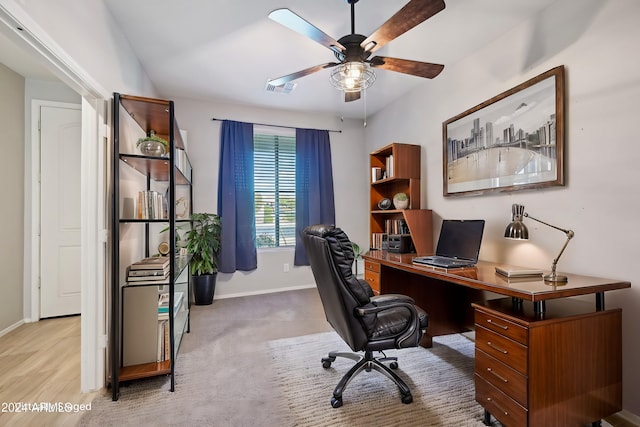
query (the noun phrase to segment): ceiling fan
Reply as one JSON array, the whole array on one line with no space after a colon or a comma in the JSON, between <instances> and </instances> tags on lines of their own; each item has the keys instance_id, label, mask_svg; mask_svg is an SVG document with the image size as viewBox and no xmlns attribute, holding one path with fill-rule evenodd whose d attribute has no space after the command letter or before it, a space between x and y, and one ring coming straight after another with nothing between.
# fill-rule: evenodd
<instances>
[{"instance_id":1,"label":"ceiling fan","mask_svg":"<svg viewBox=\"0 0 640 427\"><path fill-rule=\"evenodd\" d=\"M268 15L270 19L315 41L332 50L339 62L330 62L312 67L277 78L268 80L268 84L278 86L324 69L333 68L330 81L337 88L345 92L345 102L355 101L361 97L361 92L373 84L375 76L370 67L383 69L426 78L435 78L442 70L444 65L380 56L369 58L371 54L389 42L446 8L443 0L411 0L401 9L368 37L355 33L355 4L360 0L346 0L351 6L351 34L342 37L337 41L287 8L276 9Z\"/></svg>"}]
</instances>

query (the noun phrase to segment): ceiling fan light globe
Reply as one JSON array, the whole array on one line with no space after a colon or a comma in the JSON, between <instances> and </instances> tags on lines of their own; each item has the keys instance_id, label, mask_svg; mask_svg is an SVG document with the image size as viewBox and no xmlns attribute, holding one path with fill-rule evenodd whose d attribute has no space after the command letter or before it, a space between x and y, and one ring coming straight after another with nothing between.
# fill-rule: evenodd
<instances>
[{"instance_id":1,"label":"ceiling fan light globe","mask_svg":"<svg viewBox=\"0 0 640 427\"><path fill-rule=\"evenodd\" d=\"M369 65L363 62L352 61L342 64L341 64L333 69L330 76L330 82L336 89L347 92L358 92L371 86L375 80L376 77L374 72L370 70Z\"/></svg>"}]
</instances>

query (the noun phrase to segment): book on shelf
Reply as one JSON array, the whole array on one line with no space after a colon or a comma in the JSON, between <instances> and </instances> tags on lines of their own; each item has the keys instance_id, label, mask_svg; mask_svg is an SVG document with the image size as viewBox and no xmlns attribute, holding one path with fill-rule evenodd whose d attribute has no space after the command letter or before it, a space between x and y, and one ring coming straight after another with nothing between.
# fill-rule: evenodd
<instances>
[{"instance_id":1,"label":"book on shelf","mask_svg":"<svg viewBox=\"0 0 640 427\"><path fill-rule=\"evenodd\" d=\"M388 234L386 233L372 233L372 240L371 249L387 250L388 248Z\"/></svg>"},{"instance_id":2,"label":"book on shelf","mask_svg":"<svg viewBox=\"0 0 640 427\"><path fill-rule=\"evenodd\" d=\"M129 269L127 274L129 278L133 278L142 277L151 278L156 276L160 276L165 277L169 272L169 267L161 269L147 269L135 270Z\"/></svg>"},{"instance_id":3,"label":"book on shelf","mask_svg":"<svg viewBox=\"0 0 640 427\"><path fill-rule=\"evenodd\" d=\"M386 167L386 178L392 178L394 175L393 159L393 155L390 155L386 157L385 165Z\"/></svg>"},{"instance_id":4,"label":"book on shelf","mask_svg":"<svg viewBox=\"0 0 640 427\"><path fill-rule=\"evenodd\" d=\"M169 325L168 320L158 320L158 335L157 358L157 362L161 362L169 359L170 351L170 346L169 335L170 329Z\"/></svg>"},{"instance_id":5,"label":"book on shelf","mask_svg":"<svg viewBox=\"0 0 640 427\"><path fill-rule=\"evenodd\" d=\"M148 283L168 283L169 271L167 270L161 270L157 272L160 274L148 275L142 276L128 275L127 280L128 282L143 283L141 282ZM149 271L156 272L156 270L144 270Z\"/></svg>"},{"instance_id":6,"label":"book on shelf","mask_svg":"<svg viewBox=\"0 0 640 427\"><path fill-rule=\"evenodd\" d=\"M164 292L159 294L158 303L158 318L161 319L168 318L169 304L169 292ZM184 292L175 292L174 297L174 315L178 312L180 307L182 304L184 296ZM166 314L166 317L162 316Z\"/></svg>"},{"instance_id":7,"label":"book on shelf","mask_svg":"<svg viewBox=\"0 0 640 427\"><path fill-rule=\"evenodd\" d=\"M372 167L372 176L371 178L372 182L375 182L382 179L383 173L382 168L378 167Z\"/></svg>"},{"instance_id":8,"label":"book on shelf","mask_svg":"<svg viewBox=\"0 0 640 427\"><path fill-rule=\"evenodd\" d=\"M127 278L127 283L130 285L165 285L170 283L170 278L171 277L167 276L166 277L153 280L148 279L148 278L144 280L132 280L129 278Z\"/></svg>"},{"instance_id":9,"label":"book on shelf","mask_svg":"<svg viewBox=\"0 0 640 427\"><path fill-rule=\"evenodd\" d=\"M130 267L130 270L161 270L169 268L169 257L163 256L158 257L149 257L133 263Z\"/></svg>"},{"instance_id":10,"label":"book on shelf","mask_svg":"<svg viewBox=\"0 0 640 427\"><path fill-rule=\"evenodd\" d=\"M403 219L386 219L385 222L385 229L387 234L409 234L409 229L406 223Z\"/></svg>"},{"instance_id":11,"label":"book on shelf","mask_svg":"<svg viewBox=\"0 0 640 427\"><path fill-rule=\"evenodd\" d=\"M166 210L166 204L165 195L156 191L147 190L138 192L137 205L137 219L167 219Z\"/></svg>"}]
</instances>

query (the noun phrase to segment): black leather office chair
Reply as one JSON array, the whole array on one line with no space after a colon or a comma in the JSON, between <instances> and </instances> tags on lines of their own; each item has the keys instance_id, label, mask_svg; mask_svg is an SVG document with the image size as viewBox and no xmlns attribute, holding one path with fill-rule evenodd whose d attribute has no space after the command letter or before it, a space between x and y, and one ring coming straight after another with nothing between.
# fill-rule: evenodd
<instances>
[{"instance_id":1,"label":"black leather office chair","mask_svg":"<svg viewBox=\"0 0 640 427\"><path fill-rule=\"evenodd\" d=\"M414 304L413 300L406 295L391 294L375 296L369 285L352 274L352 265L354 258L352 245L346 234L339 228L327 225L313 225L302 231L302 238L322 302L327 320L354 352L364 352L364 354L331 352L322 361L323 368L329 368L336 357L344 357L358 361L343 377L335 388L331 402L334 408L342 406L342 393L353 377L363 370L369 371L373 369L383 374L396 383L401 394L401 402L408 404L413 400L410 390L401 378L391 370L398 367L397 358L374 357L372 352L418 346L428 322L427 314ZM381 361L391 361L390 368Z\"/></svg>"}]
</instances>

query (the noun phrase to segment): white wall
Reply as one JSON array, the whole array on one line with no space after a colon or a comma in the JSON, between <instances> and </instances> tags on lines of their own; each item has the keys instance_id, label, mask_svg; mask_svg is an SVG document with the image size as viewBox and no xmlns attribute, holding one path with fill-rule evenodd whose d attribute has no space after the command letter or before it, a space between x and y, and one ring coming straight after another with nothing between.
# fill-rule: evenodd
<instances>
[{"instance_id":1,"label":"white wall","mask_svg":"<svg viewBox=\"0 0 640 427\"><path fill-rule=\"evenodd\" d=\"M4 230L3 243L0 247L0 268L3 272L0 284L3 296L0 300L0 335L5 330L15 327L23 320L22 308L23 294L23 272L22 268L23 256L23 246L22 232L24 221L23 197L24 185L24 152L23 148L24 132L23 122L24 118L24 78L0 63L0 126L3 130L2 144L3 156L3 166L0 170L0 180L4 183L2 191L3 207L1 216Z\"/></svg>"},{"instance_id":2,"label":"white wall","mask_svg":"<svg viewBox=\"0 0 640 427\"><path fill-rule=\"evenodd\" d=\"M350 238L364 247L367 243L368 230L367 217L368 196L367 181L368 158L364 142L364 129L361 122L349 121L342 122L334 116L321 116L227 104L178 99L176 103L176 115L180 128L188 132L188 153L193 166L194 194L194 212L217 212L217 196L219 153L219 134L221 122L211 120L213 118L308 128L342 130L341 134L331 131L330 135L334 182L336 213L336 223L346 231ZM251 272L237 272L233 274L218 274L216 293L216 298L294 288L315 285L309 267L293 267L293 249L279 248L258 250L258 269ZM290 272L284 272L284 264L289 264Z\"/></svg>"},{"instance_id":3,"label":"white wall","mask_svg":"<svg viewBox=\"0 0 640 427\"><path fill-rule=\"evenodd\" d=\"M589 1L559 0L530 21L520 25L458 64L447 64L441 75L373 117L366 131L369 152L392 140L421 144L423 148L423 193L427 205L439 218L482 218L487 221L481 254L482 259L548 269L565 239L562 233L530 221L531 240L527 243L508 241L501 237L510 218L511 203L522 203L531 214L556 225L573 229L576 234L559 263L558 270L630 281L633 288L606 293L606 307L623 307L623 346L624 408L640 415L640 371L636 368L640 355L639 333L640 317L640 275L636 265L640 201L638 194L640 146L635 135L640 114L640 57L636 54L640 40L640 3L634 0ZM566 186L536 191L519 191L471 197L443 198L442 193L442 122L553 67L564 64L566 68ZM454 31L444 37L455 37Z\"/></svg>"},{"instance_id":4,"label":"white wall","mask_svg":"<svg viewBox=\"0 0 640 427\"><path fill-rule=\"evenodd\" d=\"M155 90L129 44L118 28L102 0L59 0L55 1L41 0L2 0L2 5L31 33L64 61L69 59L78 66L75 71L81 70L83 75L109 93L114 91L144 96L155 96ZM57 75L66 83L78 90L65 76ZM51 64L45 64L50 69Z\"/></svg>"}]
</instances>

